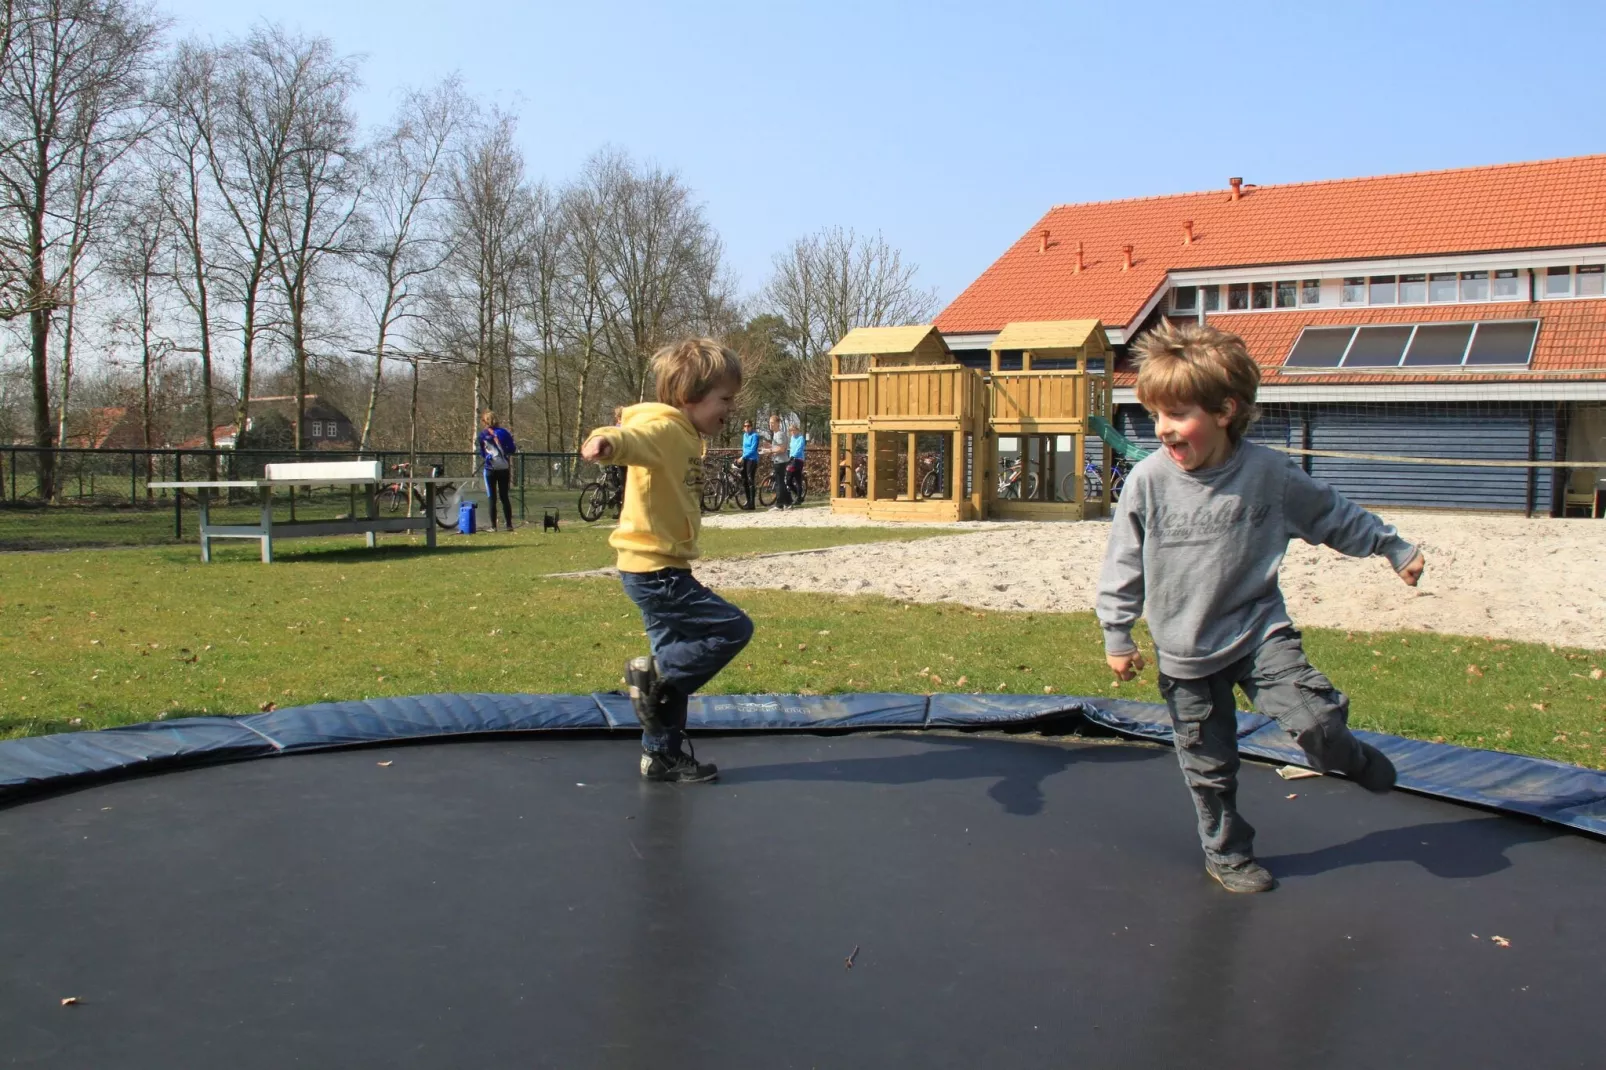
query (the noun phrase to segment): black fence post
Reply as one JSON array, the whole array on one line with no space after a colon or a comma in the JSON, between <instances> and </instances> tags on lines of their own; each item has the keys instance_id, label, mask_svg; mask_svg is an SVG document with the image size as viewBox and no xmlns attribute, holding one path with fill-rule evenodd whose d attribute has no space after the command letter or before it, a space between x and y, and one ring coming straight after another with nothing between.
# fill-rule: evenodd
<instances>
[{"instance_id":1,"label":"black fence post","mask_svg":"<svg viewBox=\"0 0 1606 1070\"><path fill-rule=\"evenodd\" d=\"M527 468L525 455L519 453L518 457L519 465L519 485L520 519L521 523L527 522L526 487Z\"/></svg>"}]
</instances>

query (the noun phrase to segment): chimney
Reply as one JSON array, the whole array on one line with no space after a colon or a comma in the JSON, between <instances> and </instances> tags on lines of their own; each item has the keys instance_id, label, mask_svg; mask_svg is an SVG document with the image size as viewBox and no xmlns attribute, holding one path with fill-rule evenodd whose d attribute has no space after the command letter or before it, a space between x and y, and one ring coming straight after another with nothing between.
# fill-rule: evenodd
<instances>
[{"instance_id":1,"label":"chimney","mask_svg":"<svg viewBox=\"0 0 1606 1070\"><path fill-rule=\"evenodd\" d=\"M1231 187L1230 200L1237 201L1241 199L1243 181L1242 177L1232 177L1228 179Z\"/></svg>"},{"instance_id":2,"label":"chimney","mask_svg":"<svg viewBox=\"0 0 1606 1070\"><path fill-rule=\"evenodd\" d=\"M1080 273L1084 268L1084 246L1083 242L1079 240L1076 246L1076 258L1074 268L1074 273Z\"/></svg>"},{"instance_id":3,"label":"chimney","mask_svg":"<svg viewBox=\"0 0 1606 1070\"><path fill-rule=\"evenodd\" d=\"M1183 240L1183 245L1191 245L1194 240L1193 230L1194 220L1185 220L1182 225L1184 235Z\"/></svg>"},{"instance_id":4,"label":"chimney","mask_svg":"<svg viewBox=\"0 0 1606 1070\"><path fill-rule=\"evenodd\" d=\"M1040 231L1039 253L1046 253L1049 243L1050 231L1046 228Z\"/></svg>"},{"instance_id":5,"label":"chimney","mask_svg":"<svg viewBox=\"0 0 1606 1070\"><path fill-rule=\"evenodd\" d=\"M1122 245L1123 255L1122 271L1130 270L1133 266L1133 261L1132 256L1134 247L1130 244Z\"/></svg>"}]
</instances>

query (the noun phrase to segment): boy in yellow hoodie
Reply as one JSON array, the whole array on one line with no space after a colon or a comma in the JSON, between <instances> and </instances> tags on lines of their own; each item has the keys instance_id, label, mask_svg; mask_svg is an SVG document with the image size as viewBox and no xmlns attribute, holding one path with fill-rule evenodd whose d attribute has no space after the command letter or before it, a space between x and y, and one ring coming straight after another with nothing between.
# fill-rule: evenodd
<instances>
[{"instance_id":1,"label":"boy in yellow hoodie","mask_svg":"<svg viewBox=\"0 0 1606 1070\"><path fill-rule=\"evenodd\" d=\"M685 729L689 696L713 678L750 641L754 628L748 616L694 579L690 563L699 556L703 437L722 429L743 379L738 356L710 339L692 338L661 349L652 360L658 402L626 407L619 426L596 428L580 449L584 460L629 466L619 527L610 538L625 591L640 609L653 656L632 658L625 667L633 708L644 729L641 776L656 781L695 783L714 780L718 769L688 753Z\"/></svg>"}]
</instances>

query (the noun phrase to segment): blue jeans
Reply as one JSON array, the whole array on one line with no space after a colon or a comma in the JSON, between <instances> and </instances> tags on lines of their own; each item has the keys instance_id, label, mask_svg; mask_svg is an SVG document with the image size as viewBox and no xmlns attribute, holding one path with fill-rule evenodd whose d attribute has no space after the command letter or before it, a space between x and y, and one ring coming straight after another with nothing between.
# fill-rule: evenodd
<instances>
[{"instance_id":1,"label":"blue jeans","mask_svg":"<svg viewBox=\"0 0 1606 1070\"><path fill-rule=\"evenodd\" d=\"M688 569L663 569L645 573L620 573L625 592L640 610L662 686L671 693L673 705L666 711L670 730L662 738L644 731L643 749L659 753L674 750L685 727L686 699L709 681L745 647L753 635L753 623L745 613L701 584Z\"/></svg>"}]
</instances>

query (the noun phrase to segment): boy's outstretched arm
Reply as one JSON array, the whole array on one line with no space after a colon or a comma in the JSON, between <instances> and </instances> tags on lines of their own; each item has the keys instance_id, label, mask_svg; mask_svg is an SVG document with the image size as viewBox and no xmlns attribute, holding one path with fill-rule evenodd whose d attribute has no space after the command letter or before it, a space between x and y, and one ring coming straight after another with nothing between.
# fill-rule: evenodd
<instances>
[{"instance_id":1,"label":"boy's outstretched arm","mask_svg":"<svg viewBox=\"0 0 1606 1070\"><path fill-rule=\"evenodd\" d=\"M1145 666L1131 634L1132 627L1142 612L1145 595L1143 567L1143 528L1141 514L1133 508L1134 500L1140 496L1130 482L1112 521L1105 557L1097 588L1095 611L1103 629L1107 663L1119 679L1130 680Z\"/></svg>"},{"instance_id":2,"label":"boy's outstretched arm","mask_svg":"<svg viewBox=\"0 0 1606 1070\"><path fill-rule=\"evenodd\" d=\"M664 463L663 436L677 433L668 420L651 420L631 427L608 426L595 429L581 447L581 458L587 461L610 461L615 465L646 467L655 467Z\"/></svg>"},{"instance_id":3,"label":"boy's outstretched arm","mask_svg":"<svg viewBox=\"0 0 1606 1070\"><path fill-rule=\"evenodd\" d=\"M1360 557L1379 555L1386 557L1403 582L1415 587L1425 566L1425 558L1418 548L1401 537L1393 527L1374 514L1350 501L1335 489L1312 478L1291 461L1283 509L1291 533L1313 544L1327 545L1349 556Z\"/></svg>"}]
</instances>

